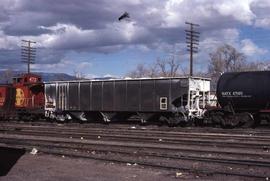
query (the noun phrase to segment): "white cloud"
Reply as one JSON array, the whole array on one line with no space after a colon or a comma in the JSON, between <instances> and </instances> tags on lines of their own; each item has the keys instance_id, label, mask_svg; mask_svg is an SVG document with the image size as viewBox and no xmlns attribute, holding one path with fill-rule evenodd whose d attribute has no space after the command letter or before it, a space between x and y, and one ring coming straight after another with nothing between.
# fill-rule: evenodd
<instances>
[{"instance_id":1,"label":"white cloud","mask_svg":"<svg viewBox=\"0 0 270 181\"><path fill-rule=\"evenodd\" d=\"M91 67L92 67L92 63L88 62L80 62L78 66L77 64L77 69L81 70L82 69L87 69Z\"/></svg>"},{"instance_id":2,"label":"white cloud","mask_svg":"<svg viewBox=\"0 0 270 181\"><path fill-rule=\"evenodd\" d=\"M223 0L223 1L216 3L213 6L218 12L220 15L225 16L232 16L234 19L246 24L251 24L253 19L256 17L250 8L250 6L253 1L254 0L239 0L241 1L235 0Z\"/></svg>"},{"instance_id":3,"label":"white cloud","mask_svg":"<svg viewBox=\"0 0 270 181\"><path fill-rule=\"evenodd\" d=\"M260 55L264 54L268 52L266 49L259 48L257 45L252 42L253 41L249 39L245 39L241 41L241 50L245 55L250 56L256 55Z\"/></svg>"},{"instance_id":4,"label":"white cloud","mask_svg":"<svg viewBox=\"0 0 270 181\"><path fill-rule=\"evenodd\" d=\"M5 35L3 31L0 30L0 51L1 49L4 50L11 50L18 49L19 45L18 45L20 41L18 37L10 36Z\"/></svg>"},{"instance_id":5,"label":"white cloud","mask_svg":"<svg viewBox=\"0 0 270 181\"><path fill-rule=\"evenodd\" d=\"M85 78L92 79L99 77L98 75L92 74L85 74Z\"/></svg>"},{"instance_id":6,"label":"white cloud","mask_svg":"<svg viewBox=\"0 0 270 181\"><path fill-rule=\"evenodd\" d=\"M45 66L49 69L54 71L69 69L82 69L87 66L89 70L92 65L85 61L79 61L65 56L71 52L112 53L123 50L130 51L134 50L146 53L155 50L155 52L169 52L173 46L178 45L180 50L186 52L185 38L184 29L186 28L185 21L190 21L201 25L199 29L201 33L200 44L200 53L199 57L207 58L209 53L215 50L216 47L225 43L231 44L237 49L250 56L257 56L265 54L267 50L260 48L260 44L256 44L250 39L241 40L242 33L239 28L251 28L255 27L270 28L269 10L270 6L270 0L166 0L162 1L150 0L145 1L141 0L128 1L124 0L106 1L93 0L89 1L81 0L76 0L76 4L71 0L65 0L64 4L60 1L56 1L50 0L46 1L40 0L31 1L9 0L2 0L0 10L0 50L15 50L19 52L21 39L29 39L37 42L36 46L39 48L37 52L42 55L38 61L44 63L36 66ZM125 11L129 13L131 17L129 22L125 21L118 22L117 18ZM45 49L48 50L48 54L39 53Z\"/></svg>"},{"instance_id":7,"label":"white cloud","mask_svg":"<svg viewBox=\"0 0 270 181\"><path fill-rule=\"evenodd\" d=\"M111 46L118 46L121 44L132 44L138 41L151 36L148 31L144 28L139 26L134 22L130 22L120 23L115 23L107 25L106 29L96 30L85 30L78 27L74 25L64 24L57 24L56 26L48 27L41 27L44 29L48 29L54 32L51 34L44 34L40 36L41 43L44 47L48 48L67 49L84 49L86 50L90 48L94 49L103 48L105 49Z\"/></svg>"},{"instance_id":8,"label":"white cloud","mask_svg":"<svg viewBox=\"0 0 270 181\"><path fill-rule=\"evenodd\" d=\"M253 0L251 4L252 7L257 8L269 8L270 6L270 1L268 0Z\"/></svg>"},{"instance_id":9,"label":"white cloud","mask_svg":"<svg viewBox=\"0 0 270 181\"><path fill-rule=\"evenodd\" d=\"M256 27L267 28L269 29L270 27L270 18L261 18L263 19L258 19L255 21L255 25Z\"/></svg>"},{"instance_id":10,"label":"white cloud","mask_svg":"<svg viewBox=\"0 0 270 181\"><path fill-rule=\"evenodd\" d=\"M200 42L200 51L203 52L207 52L208 54L212 52L219 46L221 46L225 44L229 44L237 48L239 48L239 39L240 33L238 29L234 28L229 28L227 29L217 30L211 31L205 35L204 39Z\"/></svg>"},{"instance_id":11,"label":"white cloud","mask_svg":"<svg viewBox=\"0 0 270 181\"><path fill-rule=\"evenodd\" d=\"M165 15L164 20L163 27L178 27L184 26L185 21L191 21L199 23L203 25L204 24L210 22L219 22L225 20L228 25L234 21L250 25L256 16L251 9L251 3L255 0L243 0L239 1L235 0L218 0L220 1L212 0L205 0L207 1L195 0L192 1L188 0L168 0L165 4L165 8L159 10Z\"/></svg>"},{"instance_id":12,"label":"white cloud","mask_svg":"<svg viewBox=\"0 0 270 181\"><path fill-rule=\"evenodd\" d=\"M91 63L87 61L80 61L64 59L61 59L59 62L50 64L35 64L31 66L35 71L42 71L47 70L47 72L56 72L71 73L71 71L74 75L76 73L83 74L87 73L92 66L92 63Z\"/></svg>"},{"instance_id":13,"label":"white cloud","mask_svg":"<svg viewBox=\"0 0 270 181\"><path fill-rule=\"evenodd\" d=\"M252 4L251 5L252 11L253 9L254 14L256 14L255 23L254 22L255 27L265 28L269 29L270 27L270 16L269 18L270 1L268 0L254 0Z\"/></svg>"}]
</instances>

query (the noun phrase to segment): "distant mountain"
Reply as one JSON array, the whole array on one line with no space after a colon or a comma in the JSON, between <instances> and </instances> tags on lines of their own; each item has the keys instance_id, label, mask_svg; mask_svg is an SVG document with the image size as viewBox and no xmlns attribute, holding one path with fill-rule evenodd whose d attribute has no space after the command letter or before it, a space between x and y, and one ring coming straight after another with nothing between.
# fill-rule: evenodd
<instances>
[{"instance_id":1,"label":"distant mountain","mask_svg":"<svg viewBox=\"0 0 270 181\"><path fill-rule=\"evenodd\" d=\"M97 78L92 78L89 80L102 80L100 81L105 80L118 79L120 78L114 77L95 77Z\"/></svg>"},{"instance_id":2,"label":"distant mountain","mask_svg":"<svg viewBox=\"0 0 270 181\"><path fill-rule=\"evenodd\" d=\"M48 73L38 72L37 74L41 76L43 80L43 81L47 82L45 81L61 81L74 80L78 79L74 76L73 76L63 73Z\"/></svg>"},{"instance_id":3,"label":"distant mountain","mask_svg":"<svg viewBox=\"0 0 270 181\"><path fill-rule=\"evenodd\" d=\"M73 76L63 73L52 73L38 72L34 72L32 73L37 74L41 76L43 81L45 82L54 81L64 81L73 80L77 80L79 79L74 76ZM12 71L6 70L8 71L0 71L0 84L10 83L12 82L12 78L24 73L26 72L16 71ZM117 79L114 77L102 77L98 78L93 78L90 80L102 80Z\"/></svg>"},{"instance_id":4,"label":"distant mountain","mask_svg":"<svg viewBox=\"0 0 270 181\"><path fill-rule=\"evenodd\" d=\"M73 76L63 73L50 73L38 72L34 72L32 73L40 75L45 82L50 81L63 81L72 80L76 80L76 78L77 77ZM0 71L0 83L11 83L12 81L12 77L18 76L18 75L23 73L25 72L15 71Z\"/></svg>"}]
</instances>

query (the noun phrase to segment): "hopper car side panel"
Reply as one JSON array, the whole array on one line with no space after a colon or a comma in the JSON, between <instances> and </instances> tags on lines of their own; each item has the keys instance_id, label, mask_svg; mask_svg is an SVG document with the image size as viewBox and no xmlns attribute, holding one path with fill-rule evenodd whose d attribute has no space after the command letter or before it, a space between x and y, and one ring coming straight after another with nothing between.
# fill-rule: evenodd
<instances>
[{"instance_id":1,"label":"hopper car side panel","mask_svg":"<svg viewBox=\"0 0 270 181\"><path fill-rule=\"evenodd\" d=\"M125 101L126 100L122 107L124 107L123 111L124 110L126 111L131 110L140 111L142 106L141 101L141 89L140 80L136 80L128 82L124 81L123 80L123 84L125 84L124 90L123 88L124 93L123 95L119 94L120 92L116 95L119 97L121 96L125 97Z\"/></svg>"},{"instance_id":2,"label":"hopper car side panel","mask_svg":"<svg viewBox=\"0 0 270 181\"><path fill-rule=\"evenodd\" d=\"M64 96L69 106L68 111L93 111L116 112L124 111L131 112L149 112L172 111L173 106L171 102L187 93L187 87L181 87L181 80L155 80L157 81L149 80L138 80L128 81L124 80L122 81L101 81L77 82L63 83L55 84L58 90L58 94L57 99L59 100L55 102L59 105L63 101L59 101L63 95ZM160 110L160 97L166 97L168 105L166 110ZM62 92L61 84L66 84L68 88ZM61 110L66 110L61 106L55 106ZM62 93L59 93L60 89Z\"/></svg>"},{"instance_id":3,"label":"hopper car side panel","mask_svg":"<svg viewBox=\"0 0 270 181\"><path fill-rule=\"evenodd\" d=\"M134 107L138 109L140 108L135 106L139 105L136 102L138 97L139 97L138 93L140 92L136 91L136 85L137 84L133 85L134 89L133 89L132 89L132 85L127 86L126 82L122 81L116 81L115 84L115 93L114 100L115 102L114 107L115 111L122 111L120 110L126 111L129 109L133 109ZM134 92L134 94L129 94L127 93L133 90ZM135 83L135 82L136 81L132 82ZM129 97L129 99L126 98Z\"/></svg>"},{"instance_id":4,"label":"hopper car side panel","mask_svg":"<svg viewBox=\"0 0 270 181\"><path fill-rule=\"evenodd\" d=\"M102 106L102 99L103 101L102 97L103 93L102 92L102 82L92 82L92 90L89 90L91 91L86 93L87 94L91 93L92 95L91 99L92 101L92 106L90 110L91 111L103 111ZM84 94L85 94L85 93L81 93Z\"/></svg>"},{"instance_id":5,"label":"hopper car side panel","mask_svg":"<svg viewBox=\"0 0 270 181\"><path fill-rule=\"evenodd\" d=\"M90 91L92 86L91 82L81 82L80 85L80 89L79 87L80 91L79 97L80 103L80 109L83 111L91 110L91 99L92 101L91 95L91 91Z\"/></svg>"}]
</instances>

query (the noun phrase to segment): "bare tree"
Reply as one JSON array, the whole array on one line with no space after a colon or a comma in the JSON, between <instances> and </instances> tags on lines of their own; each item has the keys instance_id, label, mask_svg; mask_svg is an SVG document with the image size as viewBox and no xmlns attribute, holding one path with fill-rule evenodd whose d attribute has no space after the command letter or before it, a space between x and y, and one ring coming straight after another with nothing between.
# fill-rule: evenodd
<instances>
[{"instance_id":1,"label":"bare tree","mask_svg":"<svg viewBox=\"0 0 270 181\"><path fill-rule=\"evenodd\" d=\"M208 73L212 75L212 76L216 76L221 74L224 72L229 72L250 71L259 71L266 70L270 68L270 66L269 62L259 62L261 61L255 62L248 62L245 57L243 53L238 52L235 48L230 45L226 44L216 49L216 51L210 54L210 63L208 67Z\"/></svg>"},{"instance_id":2,"label":"bare tree","mask_svg":"<svg viewBox=\"0 0 270 181\"><path fill-rule=\"evenodd\" d=\"M77 80L78 79L85 79L86 77L86 75L81 72L77 70L73 70L73 73Z\"/></svg>"},{"instance_id":3,"label":"bare tree","mask_svg":"<svg viewBox=\"0 0 270 181\"><path fill-rule=\"evenodd\" d=\"M158 73L160 76L167 77L167 71L166 67L167 61L164 59L162 59L158 58L155 64L156 64L157 67L158 65L159 73Z\"/></svg>"},{"instance_id":4,"label":"bare tree","mask_svg":"<svg viewBox=\"0 0 270 181\"><path fill-rule=\"evenodd\" d=\"M212 84L215 88L218 79L222 73L226 72L230 72L241 71L245 70L247 66L246 58L243 54L239 52L233 47L230 45L226 44L222 46L217 48L213 53L210 53L210 62L208 68L208 73L209 75L212 79Z\"/></svg>"},{"instance_id":5,"label":"bare tree","mask_svg":"<svg viewBox=\"0 0 270 181\"><path fill-rule=\"evenodd\" d=\"M177 61L175 57L176 56L171 56L171 57L163 59L159 58L151 65L150 66L146 66L143 64L138 64L136 68L134 70L127 74L128 76L133 78L148 77L175 77L181 74L179 73L180 65L180 61Z\"/></svg>"},{"instance_id":6,"label":"bare tree","mask_svg":"<svg viewBox=\"0 0 270 181\"><path fill-rule=\"evenodd\" d=\"M269 63L257 62L248 62L244 54L239 52L233 47L230 45L226 44L222 46L217 48L214 52L210 54L210 62L208 68L208 75L211 77L212 81L212 86L215 87L217 82L217 81L222 73L227 72L251 71L259 71L269 69Z\"/></svg>"},{"instance_id":7,"label":"bare tree","mask_svg":"<svg viewBox=\"0 0 270 181\"><path fill-rule=\"evenodd\" d=\"M177 76L180 65L180 62L175 60L175 57L173 56L169 58L167 62L168 64L169 71L169 75L170 77L174 77Z\"/></svg>"},{"instance_id":8,"label":"bare tree","mask_svg":"<svg viewBox=\"0 0 270 181\"><path fill-rule=\"evenodd\" d=\"M159 75L165 77L174 77L178 75L180 73L178 73L180 65L180 62L175 59L175 56L170 56L170 57L166 59L162 59L158 58L156 62L156 66L157 66L160 72Z\"/></svg>"},{"instance_id":9,"label":"bare tree","mask_svg":"<svg viewBox=\"0 0 270 181\"><path fill-rule=\"evenodd\" d=\"M251 63L247 63L245 67L245 70L248 71L259 71L268 70L270 69L270 65L269 62L249 62Z\"/></svg>"},{"instance_id":10,"label":"bare tree","mask_svg":"<svg viewBox=\"0 0 270 181\"><path fill-rule=\"evenodd\" d=\"M237 71L241 71L245 66L246 62L246 58L243 54L239 52L233 47L230 45L226 44L216 49L216 51L210 54L210 63L208 68L208 72L211 74L215 74L214 75L223 73L224 72Z\"/></svg>"},{"instance_id":11,"label":"bare tree","mask_svg":"<svg viewBox=\"0 0 270 181\"><path fill-rule=\"evenodd\" d=\"M130 78L135 78L148 77L149 75L149 69L143 64L138 64L136 68L134 68L136 69L132 71L127 74L127 76L132 77Z\"/></svg>"},{"instance_id":12,"label":"bare tree","mask_svg":"<svg viewBox=\"0 0 270 181\"><path fill-rule=\"evenodd\" d=\"M154 77L158 77L159 75L158 68L156 64L151 65L153 66L148 67L148 71L147 69L148 73L147 72L148 76L153 78Z\"/></svg>"}]
</instances>

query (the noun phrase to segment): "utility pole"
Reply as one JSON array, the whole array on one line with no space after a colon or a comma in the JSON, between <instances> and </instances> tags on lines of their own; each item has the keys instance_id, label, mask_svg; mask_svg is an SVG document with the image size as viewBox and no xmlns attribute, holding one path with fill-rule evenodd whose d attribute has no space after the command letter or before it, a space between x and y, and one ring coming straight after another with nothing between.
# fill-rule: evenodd
<instances>
[{"instance_id":1,"label":"utility pole","mask_svg":"<svg viewBox=\"0 0 270 181\"><path fill-rule=\"evenodd\" d=\"M198 26L200 25L188 22L187 22L184 23L190 26L190 29L186 30L185 29L186 35L187 51L191 52L190 53L190 76L193 76L193 55L194 53L198 53L199 39L199 35L201 34L197 31L195 31L195 27L200 27Z\"/></svg>"},{"instance_id":2,"label":"utility pole","mask_svg":"<svg viewBox=\"0 0 270 181\"><path fill-rule=\"evenodd\" d=\"M30 73L30 64L34 64L35 63L36 49L37 48L33 48L32 45L36 43L36 42L28 40L20 40L22 41L21 50L21 56L22 62L27 63L27 72Z\"/></svg>"}]
</instances>

